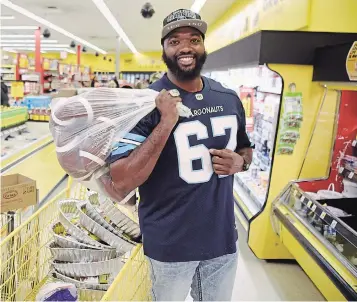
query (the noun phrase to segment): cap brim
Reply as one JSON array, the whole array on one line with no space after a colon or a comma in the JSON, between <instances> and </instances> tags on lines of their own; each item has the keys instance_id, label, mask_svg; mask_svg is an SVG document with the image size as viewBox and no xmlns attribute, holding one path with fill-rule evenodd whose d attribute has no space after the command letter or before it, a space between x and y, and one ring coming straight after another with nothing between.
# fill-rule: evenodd
<instances>
[{"instance_id":1,"label":"cap brim","mask_svg":"<svg viewBox=\"0 0 357 302\"><path fill-rule=\"evenodd\" d=\"M191 27L196 29L204 35L206 34L207 28L207 23L201 20L197 19L182 19L184 20L180 20L172 22L166 25L162 30L162 39L166 37L168 34L177 29L183 27Z\"/></svg>"}]
</instances>

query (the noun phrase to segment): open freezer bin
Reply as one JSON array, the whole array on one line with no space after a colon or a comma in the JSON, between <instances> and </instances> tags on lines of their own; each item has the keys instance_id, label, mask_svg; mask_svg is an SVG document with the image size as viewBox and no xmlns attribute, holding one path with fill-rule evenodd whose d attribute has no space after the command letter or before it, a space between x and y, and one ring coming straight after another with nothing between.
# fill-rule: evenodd
<instances>
[{"instance_id":1,"label":"open freezer bin","mask_svg":"<svg viewBox=\"0 0 357 302\"><path fill-rule=\"evenodd\" d=\"M305 192L300 188L299 183L290 183L273 203L272 212L272 224L275 231L279 236L283 243L296 258L298 262L301 257L309 258L321 269L325 272L327 278L331 280L338 290L342 295L341 299L347 299L351 301L357 300L357 198L325 199L319 200L315 200L309 193ZM303 251L296 249L294 241L298 242ZM324 283L323 277L314 282ZM309 270L302 265L302 267L309 275Z\"/></svg>"}]
</instances>

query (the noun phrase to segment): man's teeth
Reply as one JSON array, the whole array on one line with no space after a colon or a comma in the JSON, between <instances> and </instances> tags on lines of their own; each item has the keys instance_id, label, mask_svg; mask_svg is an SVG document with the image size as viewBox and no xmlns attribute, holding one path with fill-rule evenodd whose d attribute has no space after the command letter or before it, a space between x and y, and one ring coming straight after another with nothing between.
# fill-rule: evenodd
<instances>
[{"instance_id":1,"label":"man's teeth","mask_svg":"<svg viewBox=\"0 0 357 302\"><path fill-rule=\"evenodd\" d=\"M180 59L179 57L179 62L183 64L192 64L193 61L193 57L181 57Z\"/></svg>"}]
</instances>

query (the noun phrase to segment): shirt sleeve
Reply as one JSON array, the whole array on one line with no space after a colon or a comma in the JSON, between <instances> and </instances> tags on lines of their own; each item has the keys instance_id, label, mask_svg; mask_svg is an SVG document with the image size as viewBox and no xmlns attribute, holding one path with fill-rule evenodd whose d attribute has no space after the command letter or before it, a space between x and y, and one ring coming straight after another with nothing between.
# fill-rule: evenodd
<instances>
[{"instance_id":1,"label":"shirt sleeve","mask_svg":"<svg viewBox=\"0 0 357 302\"><path fill-rule=\"evenodd\" d=\"M128 133L123 138L118 141L113 142L112 147L111 153L106 161L110 164L118 160L129 156L132 151L143 143L150 134L155 126L154 122L154 112L145 117Z\"/></svg>"},{"instance_id":2,"label":"shirt sleeve","mask_svg":"<svg viewBox=\"0 0 357 302\"><path fill-rule=\"evenodd\" d=\"M237 142L237 147L236 151L238 151L244 148L254 148L254 144L252 144L250 140L246 131L246 120L245 111L243 106L239 98L238 99L238 119L239 119L238 123Z\"/></svg>"}]
</instances>

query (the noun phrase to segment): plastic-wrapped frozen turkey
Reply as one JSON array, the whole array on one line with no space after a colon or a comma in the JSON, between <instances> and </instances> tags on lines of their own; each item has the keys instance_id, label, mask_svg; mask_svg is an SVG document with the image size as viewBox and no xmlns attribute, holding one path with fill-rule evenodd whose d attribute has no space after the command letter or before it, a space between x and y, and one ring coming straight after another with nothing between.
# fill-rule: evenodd
<instances>
[{"instance_id":1,"label":"plastic-wrapped frozen turkey","mask_svg":"<svg viewBox=\"0 0 357 302\"><path fill-rule=\"evenodd\" d=\"M118 142L129 132L133 129L138 122L155 108L155 102L158 92L150 89L123 89L97 88L72 97L53 99L51 107L50 129L54 139L58 161L64 170L77 181L84 181L91 190L93 185L114 200L119 202L121 198L109 182L110 176L108 171L101 169L106 166L105 162L110 154L113 142ZM181 103L177 103L179 114L187 117L191 115L191 111Z\"/></svg>"}]
</instances>

